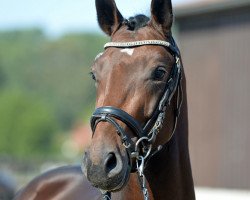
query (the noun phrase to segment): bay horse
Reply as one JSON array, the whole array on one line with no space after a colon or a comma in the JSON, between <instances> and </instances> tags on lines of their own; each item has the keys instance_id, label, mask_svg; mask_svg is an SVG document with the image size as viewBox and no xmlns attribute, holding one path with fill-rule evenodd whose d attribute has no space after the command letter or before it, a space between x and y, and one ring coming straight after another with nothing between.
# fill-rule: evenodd
<instances>
[{"instance_id":1,"label":"bay horse","mask_svg":"<svg viewBox=\"0 0 250 200\"><path fill-rule=\"evenodd\" d=\"M151 0L151 19L141 14L125 20L117 7L114 0L96 0L97 18L101 28L112 40L104 46L105 51L97 56L91 69L91 74L96 86L97 95L96 102L96 108L91 119L91 126L93 133L91 144L85 153L82 166L73 166L59 168L42 175L34 180L15 197L19 200L64 199L86 200L93 199L132 200L148 199L161 200L194 200L195 196L188 147L188 118L185 77L179 50L172 36L171 29L173 21L172 0Z\"/></svg>"}]
</instances>

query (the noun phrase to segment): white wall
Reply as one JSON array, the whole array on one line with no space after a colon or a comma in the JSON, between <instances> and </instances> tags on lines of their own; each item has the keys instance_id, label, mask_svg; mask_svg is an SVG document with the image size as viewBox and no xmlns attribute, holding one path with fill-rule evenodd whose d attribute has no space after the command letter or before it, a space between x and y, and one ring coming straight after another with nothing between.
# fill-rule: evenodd
<instances>
[{"instance_id":1,"label":"white wall","mask_svg":"<svg viewBox=\"0 0 250 200\"><path fill-rule=\"evenodd\" d=\"M228 190L230 189L220 189L202 188L197 188L195 189L196 193L196 200L250 200L250 191Z\"/></svg>"}]
</instances>

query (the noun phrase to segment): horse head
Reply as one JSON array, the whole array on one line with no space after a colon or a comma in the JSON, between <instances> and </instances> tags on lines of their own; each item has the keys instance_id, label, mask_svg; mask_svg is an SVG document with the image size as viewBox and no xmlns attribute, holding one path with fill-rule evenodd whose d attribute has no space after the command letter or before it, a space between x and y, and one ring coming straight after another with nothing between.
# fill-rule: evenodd
<instances>
[{"instance_id":1,"label":"horse head","mask_svg":"<svg viewBox=\"0 0 250 200\"><path fill-rule=\"evenodd\" d=\"M172 37L171 30L173 20L172 5L170 0L152 0L151 5L151 17L149 18L143 15L138 15L125 20L117 7L114 0L96 0L97 17L101 29L111 38L111 42L106 44L104 52L96 58L91 69L91 73L96 86L97 95L96 102L96 109L91 120L91 124L93 132L93 136L91 144L84 157L83 166L83 171L90 182L96 187L102 190L109 191L114 191L121 190L126 184L129 179L130 173L137 170L142 163L143 159L151 155L151 150L169 141L174 131L176 123L176 107L177 111L180 105L179 94L180 70L179 52Z\"/></svg>"}]
</instances>

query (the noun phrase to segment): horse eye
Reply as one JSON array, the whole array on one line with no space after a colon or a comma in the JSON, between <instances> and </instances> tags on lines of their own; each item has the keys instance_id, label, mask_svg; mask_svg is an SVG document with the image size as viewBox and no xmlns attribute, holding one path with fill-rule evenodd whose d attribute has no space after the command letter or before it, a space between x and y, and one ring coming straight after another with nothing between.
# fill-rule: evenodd
<instances>
[{"instance_id":1,"label":"horse eye","mask_svg":"<svg viewBox=\"0 0 250 200\"><path fill-rule=\"evenodd\" d=\"M159 67L154 71L153 75L153 79L156 80L162 80L165 76L166 72L165 68L161 67Z\"/></svg>"},{"instance_id":2,"label":"horse eye","mask_svg":"<svg viewBox=\"0 0 250 200\"><path fill-rule=\"evenodd\" d=\"M92 72L90 72L90 75L93 80L96 81L96 77L94 73Z\"/></svg>"}]
</instances>

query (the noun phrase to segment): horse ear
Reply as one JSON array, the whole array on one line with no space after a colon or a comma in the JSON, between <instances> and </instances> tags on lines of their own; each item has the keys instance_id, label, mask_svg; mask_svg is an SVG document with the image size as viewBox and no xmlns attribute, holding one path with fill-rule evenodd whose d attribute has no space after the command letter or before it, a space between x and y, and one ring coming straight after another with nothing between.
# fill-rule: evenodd
<instances>
[{"instance_id":1,"label":"horse ear","mask_svg":"<svg viewBox=\"0 0 250 200\"><path fill-rule=\"evenodd\" d=\"M111 36L112 34L119 26L123 21L124 20L116 5L114 0L97 0L95 1L96 5L97 14L98 22L100 27L107 35Z\"/></svg>"},{"instance_id":2,"label":"horse ear","mask_svg":"<svg viewBox=\"0 0 250 200\"><path fill-rule=\"evenodd\" d=\"M171 30L171 29L173 21L173 13L171 0L152 0L151 5L151 23L152 25L158 27L156 28L161 27L161 28L165 35L166 34L172 31Z\"/></svg>"}]
</instances>

